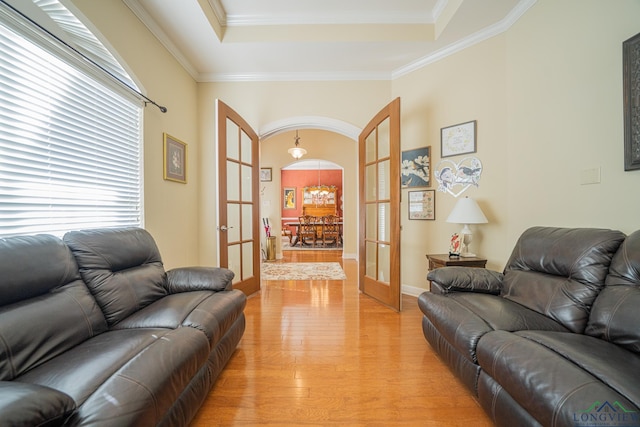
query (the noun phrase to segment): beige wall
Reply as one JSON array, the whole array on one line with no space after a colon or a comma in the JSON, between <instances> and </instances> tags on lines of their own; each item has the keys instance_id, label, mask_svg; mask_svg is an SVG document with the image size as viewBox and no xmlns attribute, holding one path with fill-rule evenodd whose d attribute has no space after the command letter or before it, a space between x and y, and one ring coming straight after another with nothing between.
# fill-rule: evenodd
<instances>
[{"instance_id":1,"label":"beige wall","mask_svg":"<svg viewBox=\"0 0 640 427\"><path fill-rule=\"evenodd\" d=\"M504 128L506 119L505 68L505 36L498 36L394 81L393 86L394 96L401 96L402 135L403 150L425 146L432 146L432 188L438 188L433 172L440 161L440 128L477 119L477 152L469 155L479 158L484 169L478 187L471 187L459 197L469 196L476 199L489 220L488 224L472 226L475 237L470 250L488 258L488 267L498 269L509 251L505 243L506 210L507 146ZM459 225L445 222L457 199L450 194L436 191L436 221L408 220L407 204L408 190L404 188L402 214L402 281L405 286L426 287L427 262L425 256L429 253L447 253L451 235L463 227ZM457 163L467 156L447 157Z\"/></svg>"},{"instance_id":2,"label":"beige wall","mask_svg":"<svg viewBox=\"0 0 640 427\"><path fill-rule=\"evenodd\" d=\"M636 0L606 2L595 0L550 1L546 0L537 3L509 32L507 38L507 98L508 184L506 201L508 216L508 244L512 243L522 230L532 224L616 228L628 233L640 228L638 217L640 210L640 171L625 172L623 162L622 42L640 31L640 2ZM580 172L590 168L601 168L601 184L580 185Z\"/></svg>"},{"instance_id":3,"label":"beige wall","mask_svg":"<svg viewBox=\"0 0 640 427\"><path fill-rule=\"evenodd\" d=\"M403 149L432 145L436 167L440 153L439 128L470 120L478 120L477 157L482 161L484 170L479 187L463 193L477 199L488 218L489 224L472 226L477 235L472 250L488 258L488 267L500 270L504 267L514 243L523 230L534 225L599 227L619 229L628 233L638 228L640 172L623 172L622 85L622 41L639 32L640 1L623 1L539 0L514 26L505 33L394 81L392 95L402 97ZM460 226L444 222L456 200L447 193L436 193L436 222L404 220L402 272L404 285L424 286L425 253L446 253L450 236ZM601 184L580 185L581 170L600 167L602 175Z\"/></svg>"},{"instance_id":4,"label":"beige wall","mask_svg":"<svg viewBox=\"0 0 640 427\"><path fill-rule=\"evenodd\" d=\"M167 107L169 111L164 115L156 107L149 105L144 109L144 176L144 208L145 226L155 238L167 268L198 263L199 173L200 148L197 121L197 84L127 7L119 1L74 0L73 4L91 21L91 29L104 36L103 42L112 48L145 94L158 103ZM163 180L163 131L189 144L188 145L187 185Z\"/></svg>"},{"instance_id":5,"label":"beige wall","mask_svg":"<svg viewBox=\"0 0 640 427\"><path fill-rule=\"evenodd\" d=\"M329 82L195 83L120 1L74 0L118 52L149 96L170 108L164 116L151 106L145 109L145 224L158 240L167 266L201 263L214 266L217 261L214 99L219 98L237 110L259 133L275 121L314 115L339 120L361 128L379 109L397 96L401 97L403 150L431 145L434 167L440 159L440 128L469 120L478 120L478 156L485 168L479 186L464 193L477 199L491 223L474 227L476 238L471 249L488 257L490 268L502 269L519 234L531 225L586 226L617 228L628 233L638 228L640 171L623 172L622 87L621 42L639 31L640 2L636 0L539 0L514 26L505 33L390 82ZM403 190L402 281L405 286L425 287L426 252L446 252L450 235L460 226L444 222L456 199L447 194L437 192L436 221L409 221L406 206L407 190ZM189 143L189 183L184 185L162 181L162 135L165 131ZM262 141L261 159L275 170L289 161L283 150L292 141L291 135L283 134ZM347 157L336 162L345 167L345 185L357 191L348 176L355 176L355 142L346 139ZM600 167L603 182L593 185L579 185L581 170ZM303 142L311 157L330 156L313 141ZM272 202L279 201L279 193L266 193ZM349 210L356 211L355 198L349 198Z\"/></svg>"}]
</instances>

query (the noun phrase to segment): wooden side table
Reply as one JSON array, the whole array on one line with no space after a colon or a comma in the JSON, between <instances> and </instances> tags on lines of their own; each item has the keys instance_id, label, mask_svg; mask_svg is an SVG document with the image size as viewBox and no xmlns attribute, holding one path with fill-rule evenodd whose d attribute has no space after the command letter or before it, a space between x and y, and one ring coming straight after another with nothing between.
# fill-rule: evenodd
<instances>
[{"instance_id":1,"label":"wooden side table","mask_svg":"<svg viewBox=\"0 0 640 427\"><path fill-rule=\"evenodd\" d=\"M487 260L483 258L477 257L468 257L466 258L462 257L450 258L448 254L427 254L426 256L429 262L429 270L433 270L437 268L448 266L455 266L476 267L485 268Z\"/></svg>"}]
</instances>

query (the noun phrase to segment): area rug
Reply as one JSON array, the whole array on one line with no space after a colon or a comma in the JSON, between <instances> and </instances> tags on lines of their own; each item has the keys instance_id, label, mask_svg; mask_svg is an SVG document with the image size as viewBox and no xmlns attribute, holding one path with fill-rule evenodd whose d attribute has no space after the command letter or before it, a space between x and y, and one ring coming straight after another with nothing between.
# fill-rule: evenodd
<instances>
[{"instance_id":1,"label":"area rug","mask_svg":"<svg viewBox=\"0 0 640 427\"><path fill-rule=\"evenodd\" d=\"M266 262L261 264L261 278L264 280L346 280L346 276L339 263L335 262L309 263L292 263Z\"/></svg>"}]
</instances>

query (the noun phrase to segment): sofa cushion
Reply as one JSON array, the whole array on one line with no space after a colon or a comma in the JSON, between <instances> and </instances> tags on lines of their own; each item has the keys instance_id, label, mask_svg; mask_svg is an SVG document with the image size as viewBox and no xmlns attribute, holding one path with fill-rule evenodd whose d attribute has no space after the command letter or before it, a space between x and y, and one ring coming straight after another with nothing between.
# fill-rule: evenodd
<instances>
[{"instance_id":1,"label":"sofa cushion","mask_svg":"<svg viewBox=\"0 0 640 427\"><path fill-rule=\"evenodd\" d=\"M217 292L205 291L196 291L173 294L167 296L138 311L114 326L114 329L139 328L176 328L186 326L199 330L205 334L213 348L226 333L234 322L242 315L246 302L246 295L238 290Z\"/></svg>"},{"instance_id":2,"label":"sofa cushion","mask_svg":"<svg viewBox=\"0 0 640 427\"><path fill-rule=\"evenodd\" d=\"M625 237L620 231L601 229L541 227L534 227L525 231L519 239L506 266L503 287L503 296L555 320L574 332L582 333L587 323L592 303L602 288L613 256Z\"/></svg>"},{"instance_id":3,"label":"sofa cushion","mask_svg":"<svg viewBox=\"0 0 640 427\"><path fill-rule=\"evenodd\" d=\"M58 355L107 329L106 321L95 300L81 279L76 263L67 246L58 238L46 235L0 238L0 270L2 274L2 285L0 289L0 380L10 380Z\"/></svg>"},{"instance_id":4,"label":"sofa cushion","mask_svg":"<svg viewBox=\"0 0 640 427\"><path fill-rule=\"evenodd\" d=\"M611 265L609 274L606 279L606 286L595 300L585 333L611 342L622 346L627 349L636 353L640 353L640 327L638 327L638 311L640 307L640 231L636 231L627 237L613 259Z\"/></svg>"},{"instance_id":5,"label":"sofa cushion","mask_svg":"<svg viewBox=\"0 0 640 427\"><path fill-rule=\"evenodd\" d=\"M152 237L147 231L137 228L127 228L125 229L100 229L68 232L64 237L77 261L82 277L100 305L110 326L115 324L135 312L167 294L165 286L166 276L159 251Z\"/></svg>"},{"instance_id":6,"label":"sofa cushion","mask_svg":"<svg viewBox=\"0 0 640 427\"><path fill-rule=\"evenodd\" d=\"M49 427L62 426L75 409L76 405L72 398L66 394L48 387L11 381L12 382L0 382L0 412L2 416L0 424L4 426L30 426Z\"/></svg>"},{"instance_id":7,"label":"sofa cushion","mask_svg":"<svg viewBox=\"0 0 640 427\"><path fill-rule=\"evenodd\" d=\"M71 396L78 406L71 425L156 426L179 397L202 366L206 365L211 350L205 334L192 328L164 329L149 329L148 328L109 331L86 341L62 355L20 377L18 381L42 385L56 389Z\"/></svg>"},{"instance_id":8,"label":"sofa cushion","mask_svg":"<svg viewBox=\"0 0 640 427\"><path fill-rule=\"evenodd\" d=\"M578 421L584 421L581 417L606 404L610 404L610 414L629 418L623 423L614 425L637 425L640 420L640 386L634 373L640 372L640 357L609 342L585 335L567 332L523 331L514 333L495 331L482 336L478 344L478 361L482 369L490 376L517 402L542 425L576 425ZM481 401L487 401L487 396L480 396Z\"/></svg>"},{"instance_id":9,"label":"sofa cushion","mask_svg":"<svg viewBox=\"0 0 640 427\"><path fill-rule=\"evenodd\" d=\"M473 363L477 363L476 346L482 335L495 330L515 331L523 329L535 329L559 331L567 331L562 325L543 315L521 305L498 296L483 293L479 294L466 292L441 295L425 292L419 296L418 303L421 310L443 337L448 342L465 357Z\"/></svg>"}]
</instances>

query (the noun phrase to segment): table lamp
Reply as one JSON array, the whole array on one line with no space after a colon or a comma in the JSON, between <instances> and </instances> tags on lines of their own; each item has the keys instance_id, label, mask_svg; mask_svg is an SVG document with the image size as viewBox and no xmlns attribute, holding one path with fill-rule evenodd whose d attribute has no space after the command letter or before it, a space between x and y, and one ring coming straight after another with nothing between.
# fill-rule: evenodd
<instances>
[{"instance_id":1,"label":"table lamp","mask_svg":"<svg viewBox=\"0 0 640 427\"><path fill-rule=\"evenodd\" d=\"M472 240L472 232L468 224L476 224L485 223L489 222L475 200L468 197L459 199L445 222L463 224L465 224L460 233L460 239L463 246L460 256L463 257L476 257L474 253L469 252L469 245Z\"/></svg>"}]
</instances>

